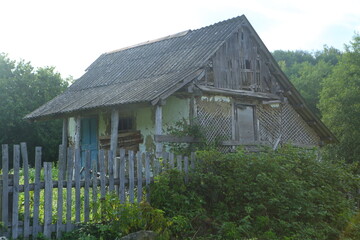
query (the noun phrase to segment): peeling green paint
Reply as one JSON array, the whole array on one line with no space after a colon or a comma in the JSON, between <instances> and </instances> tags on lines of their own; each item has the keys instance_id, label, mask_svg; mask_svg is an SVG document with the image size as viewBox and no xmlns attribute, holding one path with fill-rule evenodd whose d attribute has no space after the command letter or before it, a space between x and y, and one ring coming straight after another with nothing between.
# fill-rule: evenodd
<instances>
[{"instance_id":1,"label":"peeling green paint","mask_svg":"<svg viewBox=\"0 0 360 240\"><path fill-rule=\"evenodd\" d=\"M111 122L110 115L105 113L99 113L98 130L98 135L101 136L107 136L111 134L110 132L111 130Z\"/></svg>"},{"instance_id":2,"label":"peeling green paint","mask_svg":"<svg viewBox=\"0 0 360 240\"><path fill-rule=\"evenodd\" d=\"M190 116L190 100L189 98L183 99L185 98L178 98L174 96L170 96L166 101L165 107L164 105L163 108L163 130L165 134L167 129L170 126L172 126L177 122L183 119L189 120Z\"/></svg>"},{"instance_id":3,"label":"peeling green paint","mask_svg":"<svg viewBox=\"0 0 360 240\"><path fill-rule=\"evenodd\" d=\"M75 140L75 131L76 125L75 118L71 117L70 117L68 121L68 142L69 140L68 145L70 146L74 146Z\"/></svg>"}]
</instances>

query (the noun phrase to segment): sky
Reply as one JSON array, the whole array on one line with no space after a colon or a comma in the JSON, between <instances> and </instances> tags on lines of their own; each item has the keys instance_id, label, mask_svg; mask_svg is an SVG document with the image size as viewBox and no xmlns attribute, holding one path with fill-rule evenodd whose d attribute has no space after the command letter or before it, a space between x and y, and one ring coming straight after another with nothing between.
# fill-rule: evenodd
<instances>
[{"instance_id":1,"label":"sky","mask_svg":"<svg viewBox=\"0 0 360 240\"><path fill-rule=\"evenodd\" d=\"M305 50L310 51L323 49L323 45L332 46L340 50L351 41L354 34L360 32L360 0L354 0L239 0L138 0L127 1L121 0L103 0L99 1L85 0L0 0L0 53L6 53L10 59L18 61L22 58L36 67L54 66L59 73L65 78L71 76L76 79L84 73L87 67L103 53L149 40L155 39L190 29L196 29L238 16L245 15L269 50Z\"/></svg>"}]
</instances>

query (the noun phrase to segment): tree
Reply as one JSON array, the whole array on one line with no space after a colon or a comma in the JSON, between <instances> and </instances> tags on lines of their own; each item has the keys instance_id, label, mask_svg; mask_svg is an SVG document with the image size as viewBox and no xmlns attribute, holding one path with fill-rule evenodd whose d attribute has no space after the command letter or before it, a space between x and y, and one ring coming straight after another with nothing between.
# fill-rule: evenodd
<instances>
[{"instance_id":1,"label":"tree","mask_svg":"<svg viewBox=\"0 0 360 240\"><path fill-rule=\"evenodd\" d=\"M65 90L68 85L68 81L62 79L60 74L56 72L54 67L46 67L34 69L29 62L22 61L16 62L9 59L6 54L0 54L0 113L0 142L3 144L17 144L21 142L27 142L30 153L36 145L44 147L44 154L43 159L49 161L53 161L57 159L57 155L58 145L61 139L61 123L57 121L40 122L32 123L23 119L25 115L29 113L56 96ZM31 153L29 157L34 156Z\"/></svg>"},{"instance_id":2,"label":"tree","mask_svg":"<svg viewBox=\"0 0 360 240\"><path fill-rule=\"evenodd\" d=\"M348 45L345 46L345 51L341 57L338 64L335 66L331 75L323 81L322 88L320 95L320 102L319 106L323 116L323 120L331 129L339 139L340 143L328 149L329 153L348 162L359 161L360 151L360 35L356 34L353 38L353 41Z\"/></svg>"},{"instance_id":3,"label":"tree","mask_svg":"<svg viewBox=\"0 0 360 240\"><path fill-rule=\"evenodd\" d=\"M300 51L286 51L278 50L273 53L274 56L283 71L289 78L296 88L304 98L306 102L312 111L319 116L321 115L317 105L319 104L319 96L322 86L322 81L331 73L333 68L338 62L339 57L342 53L340 51L332 47L328 47L325 45L323 50L314 52Z\"/></svg>"}]
</instances>

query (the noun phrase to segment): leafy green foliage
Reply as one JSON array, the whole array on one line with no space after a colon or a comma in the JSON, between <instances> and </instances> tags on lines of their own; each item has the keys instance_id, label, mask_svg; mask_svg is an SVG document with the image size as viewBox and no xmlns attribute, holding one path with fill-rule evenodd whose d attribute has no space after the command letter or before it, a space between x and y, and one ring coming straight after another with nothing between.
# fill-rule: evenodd
<instances>
[{"instance_id":1,"label":"leafy green foliage","mask_svg":"<svg viewBox=\"0 0 360 240\"><path fill-rule=\"evenodd\" d=\"M108 194L100 203L95 204L98 211L94 214L94 219L89 223L83 224L76 230L70 233L64 235L63 239L115 239L140 230L150 230L157 233L160 239L169 239L169 233L168 228L170 224L163 215L163 211L154 208L145 202L140 203L140 205L128 203L121 204L117 195L113 194Z\"/></svg>"},{"instance_id":2,"label":"leafy green foliage","mask_svg":"<svg viewBox=\"0 0 360 240\"><path fill-rule=\"evenodd\" d=\"M151 204L155 207L163 210L166 217L168 217L172 223L170 227L172 234L180 239L187 234L188 235L194 234L198 221L204 217L203 201L199 195L185 184L183 174L176 170L169 170L158 176L151 188Z\"/></svg>"},{"instance_id":3,"label":"leafy green foliage","mask_svg":"<svg viewBox=\"0 0 360 240\"><path fill-rule=\"evenodd\" d=\"M341 165L317 160L314 151L288 147L284 147L275 152L271 150L261 153L245 154L241 151L234 153L225 154L214 151L204 151L198 153L199 163L195 172L189 176L191 180L189 184L184 184L184 176L180 173L171 172L161 176L153 186L151 200L153 205L163 210L168 217L181 216L179 224L173 223L172 229L177 239L189 239L193 238L204 239L310 239L338 239L341 234L348 226L355 213L355 201L359 198L356 192L358 182L349 169ZM359 234L352 227L348 232L352 234ZM175 226L180 228L174 230Z\"/></svg>"},{"instance_id":4,"label":"leafy green foliage","mask_svg":"<svg viewBox=\"0 0 360 240\"><path fill-rule=\"evenodd\" d=\"M167 131L170 135L176 136L179 137L190 136L195 138L199 141L195 143L169 143L167 144L175 154L181 154L188 155L188 156L193 152L200 150L208 149L210 144L206 143L206 139L204 133L204 132L200 125L196 124L190 124L190 123L187 119L183 118L183 119L176 122L172 125L168 126Z\"/></svg>"},{"instance_id":5,"label":"leafy green foliage","mask_svg":"<svg viewBox=\"0 0 360 240\"><path fill-rule=\"evenodd\" d=\"M331 74L333 68L338 62L339 57L341 56L341 52L335 48L324 46L324 50L315 52L299 51L286 51L278 50L273 52L274 58L278 61L280 66L284 72L289 78L296 88L304 98L311 110L319 116L321 115L318 107L321 88L322 90L322 81Z\"/></svg>"},{"instance_id":6,"label":"leafy green foliage","mask_svg":"<svg viewBox=\"0 0 360 240\"><path fill-rule=\"evenodd\" d=\"M340 143L335 146L331 146L328 150L330 155L335 156L339 159L349 162L359 161L360 149L360 63L360 35L355 35L352 42L347 46L337 66L333 69L333 73L329 77L324 80L320 96L320 108L323 115L323 121L326 123L339 139Z\"/></svg>"},{"instance_id":7,"label":"leafy green foliage","mask_svg":"<svg viewBox=\"0 0 360 240\"><path fill-rule=\"evenodd\" d=\"M18 144L21 142L27 142L29 151L30 163L32 163L33 152L34 146L44 146L43 156L46 161L53 161L57 159L58 146L61 139L61 122L55 121L31 123L23 119L24 116L64 91L68 85L68 81L61 78L60 74L56 72L54 67L47 67L34 69L29 62L22 61L18 62L13 61L7 58L7 55L0 53L0 112L0 143L5 144Z\"/></svg>"}]
</instances>

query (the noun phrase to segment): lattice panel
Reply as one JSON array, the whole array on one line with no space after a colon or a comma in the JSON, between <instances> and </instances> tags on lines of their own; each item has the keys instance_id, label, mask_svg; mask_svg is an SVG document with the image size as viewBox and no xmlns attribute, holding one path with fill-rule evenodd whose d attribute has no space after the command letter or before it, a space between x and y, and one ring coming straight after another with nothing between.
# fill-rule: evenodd
<instances>
[{"instance_id":1,"label":"lattice panel","mask_svg":"<svg viewBox=\"0 0 360 240\"><path fill-rule=\"evenodd\" d=\"M232 121L231 112L232 108L231 103L220 99L215 100L215 98L207 98L205 99L197 99L196 103L197 111L197 118L198 124L204 128L207 141L212 142L219 140L223 141L226 140L231 140L232 130ZM222 147L221 151L226 151L229 147Z\"/></svg>"},{"instance_id":2,"label":"lattice panel","mask_svg":"<svg viewBox=\"0 0 360 240\"><path fill-rule=\"evenodd\" d=\"M259 123L259 133L260 141L265 141L270 143L273 145L275 144L281 133L281 104L277 107L272 107L269 105L258 105L256 109L257 109L257 115Z\"/></svg>"},{"instance_id":3,"label":"lattice panel","mask_svg":"<svg viewBox=\"0 0 360 240\"><path fill-rule=\"evenodd\" d=\"M320 140L318 136L314 131L288 103L284 103L286 104L282 104L282 132L283 130L282 138L282 142L289 143L301 144L306 145L318 145Z\"/></svg>"}]
</instances>

